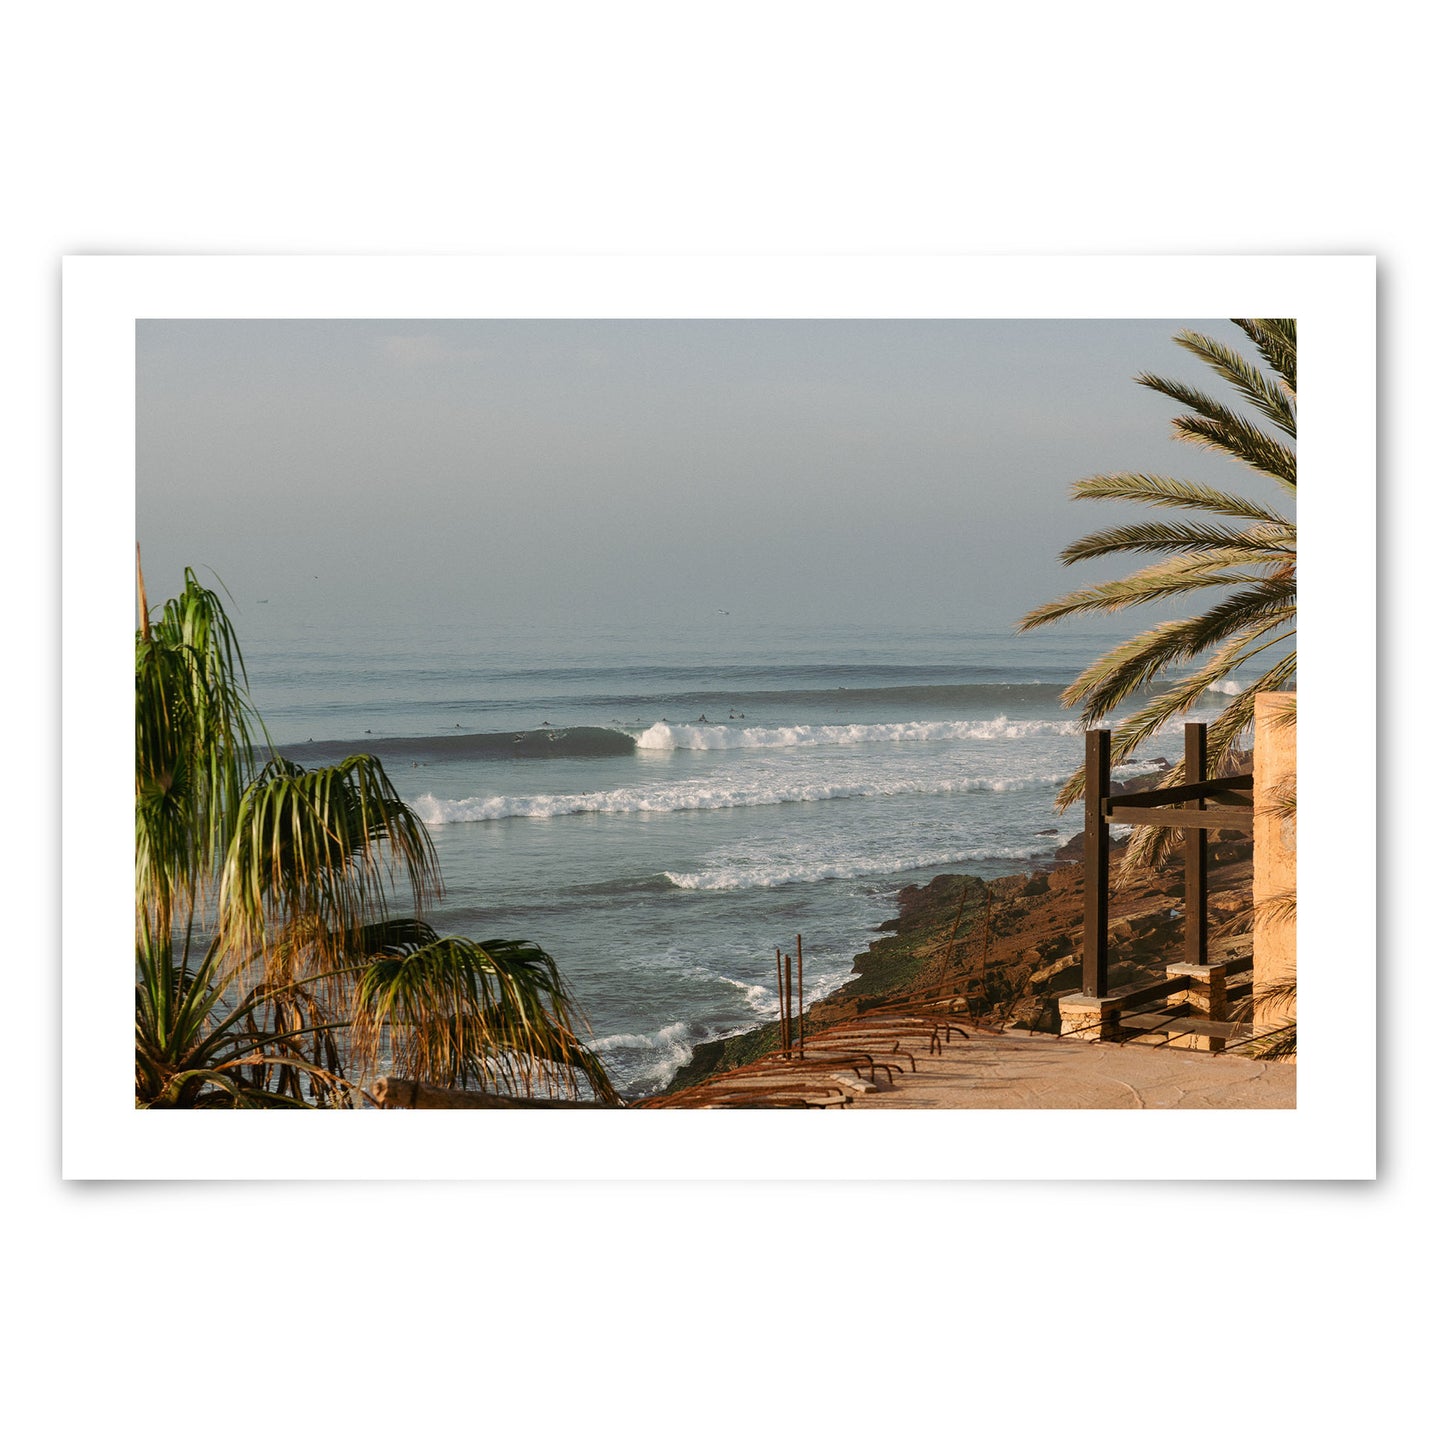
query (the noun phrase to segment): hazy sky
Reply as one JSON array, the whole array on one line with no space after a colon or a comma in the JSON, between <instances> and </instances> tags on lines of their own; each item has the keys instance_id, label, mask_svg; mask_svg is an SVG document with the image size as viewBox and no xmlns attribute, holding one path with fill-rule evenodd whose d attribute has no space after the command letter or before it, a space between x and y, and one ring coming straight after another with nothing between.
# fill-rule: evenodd
<instances>
[{"instance_id":1,"label":"hazy sky","mask_svg":"<svg viewBox=\"0 0 1445 1445\"><path fill-rule=\"evenodd\" d=\"M1268 495L1236 467L1169 439L1175 404L1131 381L1144 369L1227 389L1170 339L1182 325L1248 344L1225 320L1073 321L142 321L137 326L137 527L152 601L174 592L184 566L214 570L238 600L362 618L474 613L496 619L582 617L629 626L729 609L736 615L1008 628L1027 608L1121 565L1059 568L1056 555L1071 539L1140 510L1069 499L1069 484L1096 471L1157 471Z\"/></svg>"}]
</instances>

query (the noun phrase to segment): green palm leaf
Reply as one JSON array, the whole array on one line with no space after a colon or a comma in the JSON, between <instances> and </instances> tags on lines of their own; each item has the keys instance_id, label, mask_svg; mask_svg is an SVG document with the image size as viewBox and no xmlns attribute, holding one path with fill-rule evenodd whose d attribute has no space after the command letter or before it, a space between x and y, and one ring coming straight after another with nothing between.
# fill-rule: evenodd
<instances>
[{"instance_id":1,"label":"green palm leaf","mask_svg":"<svg viewBox=\"0 0 1445 1445\"><path fill-rule=\"evenodd\" d=\"M1267 637L1272 630L1284 628L1294 617L1293 579L1265 579L1252 588L1231 593L1213 608L1200 615L1161 624L1120 645L1090 666L1064 691L1063 700L1070 705L1085 703L1083 722L1089 726L1174 667L1188 662L1239 633L1246 644ZM1237 664L1237 654L1232 653L1223 671L1210 675L1208 683L1223 681Z\"/></svg>"},{"instance_id":2,"label":"green palm leaf","mask_svg":"<svg viewBox=\"0 0 1445 1445\"><path fill-rule=\"evenodd\" d=\"M172 912L178 901L202 891L215 873L229 836L229 825L254 757L254 736L262 729L246 694L244 662L220 600L187 570L182 595L167 602L158 620L145 626L136 642L136 879L139 935L150 936L168 929Z\"/></svg>"},{"instance_id":3,"label":"green palm leaf","mask_svg":"<svg viewBox=\"0 0 1445 1445\"><path fill-rule=\"evenodd\" d=\"M444 1085L476 1081L516 1091L589 1092L611 1104L618 1099L597 1057L579 1041L579 1017L552 957L530 942L442 939L421 919L389 913L398 894L413 913L442 892L436 857L427 829L399 796L377 758L362 754L310 771L274 753L257 771L258 741L270 742L249 701L241 652L219 598L186 572L184 590L152 618L137 565L142 616L136 639L136 1103L145 1108L299 1107L356 1101L345 1075L373 1063L383 1040L414 1079Z\"/></svg>"},{"instance_id":4,"label":"green palm leaf","mask_svg":"<svg viewBox=\"0 0 1445 1445\"><path fill-rule=\"evenodd\" d=\"M1060 557L1067 564L1128 551L1148 552L1177 551L1193 552L1247 548L1258 552L1261 557L1272 554L1284 559L1293 559L1293 529L1281 523L1260 523L1238 530L1212 524L1193 522L1142 522L1111 527L1089 535L1070 545Z\"/></svg>"},{"instance_id":5,"label":"green palm leaf","mask_svg":"<svg viewBox=\"0 0 1445 1445\"><path fill-rule=\"evenodd\" d=\"M1267 421L1293 439L1296 435L1295 391L1292 370L1288 379L1278 372L1258 337L1245 328L1266 362L1277 374L1272 377L1262 372L1238 353L1207 336L1188 330L1181 331L1176 338L1177 343L1206 363ZM1183 403L1202 411L1215 404L1206 397L1204 406L1199 406L1192 399ZM1159 389L1177 383L1164 383Z\"/></svg>"},{"instance_id":6,"label":"green palm leaf","mask_svg":"<svg viewBox=\"0 0 1445 1445\"><path fill-rule=\"evenodd\" d=\"M303 1041L329 1032L337 1024L323 1019L287 1029L257 1028L254 1016L271 998L265 991L254 990L239 1000L241 970L226 965L224 951L214 941L196 969L178 966L167 956L139 954L137 962L136 1053L136 1091L138 1107L205 1107L218 1101L213 1095L217 1089L234 1106L255 1106L265 1097L300 1102L299 1076L306 1074L331 1089L341 1084L337 1074L297 1051Z\"/></svg>"},{"instance_id":7,"label":"green palm leaf","mask_svg":"<svg viewBox=\"0 0 1445 1445\"><path fill-rule=\"evenodd\" d=\"M1263 433L1237 419L1222 421L1196 415L1176 417L1174 424L1176 436L1235 459L1276 480L1293 491L1296 484L1294 453Z\"/></svg>"},{"instance_id":8,"label":"green palm leaf","mask_svg":"<svg viewBox=\"0 0 1445 1445\"><path fill-rule=\"evenodd\" d=\"M1113 473L1086 478L1074 484L1072 490L1075 498L1142 502L1152 506L1185 507L1222 515L1292 528L1294 524L1282 514L1247 497L1200 484L1151 474L1129 473Z\"/></svg>"},{"instance_id":9,"label":"green palm leaf","mask_svg":"<svg viewBox=\"0 0 1445 1445\"><path fill-rule=\"evenodd\" d=\"M356 991L357 1042L369 1062L375 1061L388 1041L395 1071L450 1087L495 1087L499 1084L529 1094L537 1089L574 1095L581 1081L603 1102L618 1102L597 1058L579 1042L575 1010L552 957L533 943L514 940L471 941L417 930L413 937L388 947L361 970Z\"/></svg>"},{"instance_id":10,"label":"green palm leaf","mask_svg":"<svg viewBox=\"0 0 1445 1445\"><path fill-rule=\"evenodd\" d=\"M1249 336L1268 365L1277 375L1281 384L1293 399L1296 392L1297 324L1294 319L1247 319L1235 318L1233 323Z\"/></svg>"},{"instance_id":11,"label":"green palm leaf","mask_svg":"<svg viewBox=\"0 0 1445 1445\"><path fill-rule=\"evenodd\" d=\"M294 945L299 932L310 932L318 948L329 947L319 966L332 964L354 945L360 930L386 910L398 885L406 887L412 910L441 893L434 847L424 825L400 798L375 756L355 755L333 766L308 770L274 757L240 799L221 881L221 928L240 953L259 951L272 958L271 943L284 936Z\"/></svg>"},{"instance_id":12,"label":"green palm leaf","mask_svg":"<svg viewBox=\"0 0 1445 1445\"><path fill-rule=\"evenodd\" d=\"M1158 563L1117 581L1094 584L1034 610L1021 620L1019 630L1026 630L1068 617L1095 612L1110 613L1143 604L1170 600L1207 589L1231 586L1255 586L1260 579L1250 573L1236 569L1247 565L1278 564L1278 559L1253 556L1245 549L1227 550L1223 548Z\"/></svg>"}]
</instances>

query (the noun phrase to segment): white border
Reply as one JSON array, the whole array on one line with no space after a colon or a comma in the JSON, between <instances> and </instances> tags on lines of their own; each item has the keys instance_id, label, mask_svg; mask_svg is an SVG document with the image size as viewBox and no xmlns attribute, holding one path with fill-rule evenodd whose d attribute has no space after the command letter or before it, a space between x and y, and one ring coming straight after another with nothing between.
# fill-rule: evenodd
<instances>
[{"instance_id":1,"label":"white border","mask_svg":"<svg viewBox=\"0 0 1445 1445\"><path fill-rule=\"evenodd\" d=\"M66 1178L461 1179L1039 1179L1373 1178L1375 1174L1374 820L1375 264L1372 257L640 257L68 257L63 272L64 781L63 1172ZM131 993L126 959L132 922L129 679L133 625L135 320L159 317L1136 317L1181 315L1288 315L1300 318L1303 363L1301 692L1300 949L1305 1046L1295 1111L905 1111L782 1115L672 1112L477 1114L143 1114L132 1108ZM1351 759L1350 853L1342 858L1310 822L1331 756ZM1348 680L1348 715L1335 709L1334 679ZM1329 575L1349 577L1349 587L1315 585Z\"/></svg>"}]
</instances>

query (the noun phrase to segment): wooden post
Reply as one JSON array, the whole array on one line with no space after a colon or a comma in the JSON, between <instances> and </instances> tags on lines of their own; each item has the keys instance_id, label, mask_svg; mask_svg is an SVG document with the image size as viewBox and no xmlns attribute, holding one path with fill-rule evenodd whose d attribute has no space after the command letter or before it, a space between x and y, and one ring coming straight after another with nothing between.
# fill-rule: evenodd
<instances>
[{"instance_id":1,"label":"wooden post","mask_svg":"<svg viewBox=\"0 0 1445 1445\"><path fill-rule=\"evenodd\" d=\"M1086 733L1086 775L1083 799L1085 814L1084 841L1084 911L1082 975L1082 995L1092 998L1104 997L1108 991L1109 828L1104 809L1111 792L1111 735L1108 730L1096 729Z\"/></svg>"},{"instance_id":2,"label":"wooden post","mask_svg":"<svg viewBox=\"0 0 1445 1445\"><path fill-rule=\"evenodd\" d=\"M802 939L800 934L796 937L797 957L798 985L798 1053L800 1060L804 1058L804 1024Z\"/></svg>"},{"instance_id":3,"label":"wooden post","mask_svg":"<svg viewBox=\"0 0 1445 1445\"><path fill-rule=\"evenodd\" d=\"M1207 865L1208 852L1205 829L1190 828L1185 833L1184 886L1184 962L1189 965L1202 966L1208 963ZM1185 783L1204 782L1206 775L1206 724L1188 722L1185 726ZM1202 799L1185 805L1191 810L1203 810L1206 802Z\"/></svg>"}]
</instances>

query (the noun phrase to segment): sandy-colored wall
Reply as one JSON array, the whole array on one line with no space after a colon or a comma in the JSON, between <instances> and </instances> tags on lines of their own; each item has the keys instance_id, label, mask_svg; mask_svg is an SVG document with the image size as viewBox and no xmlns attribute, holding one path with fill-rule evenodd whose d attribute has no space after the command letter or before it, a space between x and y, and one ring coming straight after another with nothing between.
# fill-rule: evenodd
<instances>
[{"instance_id":1,"label":"sandy-colored wall","mask_svg":"<svg viewBox=\"0 0 1445 1445\"><path fill-rule=\"evenodd\" d=\"M1296 964L1296 929L1292 903L1296 886L1296 822L1293 809L1296 763L1295 693L1260 693L1255 703L1254 797L1255 803L1254 897L1256 913L1254 936L1254 985L1257 998L1261 990L1275 981L1294 980ZM1271 1020L1294 1012L1293 1006L1272 1008L1256 1001L1255 1034L1273 1027ZM1291 899L1288 911L1283 913L1277 900Z\"/></svg>"}]
</instances>

